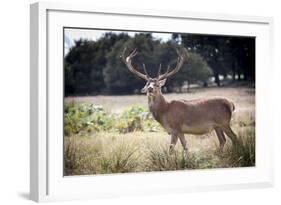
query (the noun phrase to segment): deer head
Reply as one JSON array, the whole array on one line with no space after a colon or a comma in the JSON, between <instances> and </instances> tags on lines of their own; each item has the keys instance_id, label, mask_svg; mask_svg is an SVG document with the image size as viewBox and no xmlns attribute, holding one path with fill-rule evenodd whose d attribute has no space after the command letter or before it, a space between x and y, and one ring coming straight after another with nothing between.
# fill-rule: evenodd
<instances>
[{"instance_id":1,"label":"deer head","mask_svg":"<svg viewBox=\"0 0 281 205\"><path fill-rule=\"evenodd\" d=\"M157 76L154 78L150 77L147 72L146 67L144 63L142 64L143 66L144 74L135 69L132 65L132 59L137 55L137 51L136 49L131 52L129 56L125 57L126 48L125 47L121 56L122 59L130 71L135 74L139 77L147 81L145 86L141 89L142 93L146 93L149 96L156 96L160 94L161 94L161 87L166 84L165 83L167 78L173 75L179 71L183 64L186 58L186 50L187 49L183 48L180 50L176 49L178 56L176 66L176 67L171 70L169 65L167 71L163 74L161 74L161 64L159 65L158 72Z\"/></svg>"}]
</instances>

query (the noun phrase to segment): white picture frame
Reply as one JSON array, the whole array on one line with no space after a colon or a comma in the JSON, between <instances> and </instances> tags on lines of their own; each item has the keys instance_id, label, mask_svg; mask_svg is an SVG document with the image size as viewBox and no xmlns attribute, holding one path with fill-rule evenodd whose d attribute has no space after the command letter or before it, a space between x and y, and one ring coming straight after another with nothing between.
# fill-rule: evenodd
<instances>
[{"instance_id":1,"label":"white picture frame","mask_svg":"<svg viewBox=\"0 0 281 205\"><path fill-rule=\"evenodd\" d=\"M209 13L199 13L176 11L147 10L116 8L98 8L94 5L59 3L32 3L30 13L30 75L31 79L30 88L30 117L31 121L30 134L30 198L36 202L57 200L86 199L105 197L124 196L195 191L214 190L273 186L273 132L267 129L270 125L271 117L268 88L270 90L270 83L263 83L271 68L273 44L273 18L267 17L226 15ZM256 147L256 166L252 168L244 168L222 169L145 173L104 175L76 177L63 177L62 170L63 166L62 145L63 136L61 118L62 120L63 93L62 86L63 74L62 70L63 48L63 26L74 27L131 30L187 32L200 33L249 36L255 36L257 40L256 45L256 131L257 138Z\"/></svg>"}]
</instances>

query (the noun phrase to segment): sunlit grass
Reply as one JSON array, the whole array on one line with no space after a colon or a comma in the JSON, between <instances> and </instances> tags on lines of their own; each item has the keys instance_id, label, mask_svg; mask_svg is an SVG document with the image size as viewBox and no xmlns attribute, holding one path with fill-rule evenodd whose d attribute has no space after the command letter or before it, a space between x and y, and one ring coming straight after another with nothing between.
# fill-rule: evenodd
<instances>
[{"instance_id":1,"label":"sunlit grass","mask_svg":"<svg viewBox=\"0 0 281 205\"><path fill-rule=\"evenodd\" d=\"M231 122L231 126L238 137L239 143L234 146L228 137L223 153L219 151L219 145L217 137L214 132L204 135L195 136L191 135L186 135L189 151L188 160L184 158L183 152L180 142L176 145L174 154L169 154L169 150L170 137L148 113L146 105L139 104L136 106L126 106L116 112L105 107L87 102L67 101L65 109L65 116L69 117L65 127L64 148L64 175L80 175L103 174L135 172L162 171L201 169L255 166L255 105L254 96L249 95L247 90L239 89L230 89L231 92L225 91L226 96L232 95L236 108ZM210 92L204 91L197 93L191 95L193 97L214 95L215 90L211 89ZM128 101L133 102L132 95ZM172 94L177 98L183 94L178 95ZM135 102L139 99L137 96ZM122 98L123 101L127 100Z\"/></svg>"},{"instance_id":2,"label":"sunlit grass","mask_svg":"<svg viewBox=\"0 0 281 205\"><path fill-rule=\"evenodd\" d=\"M255 142L254 129L247 128L244 132L240 132L239 139L240 144L234 147L228 138L227 143L223 152L219 152L217 139L214 133L204 137L191 136L187 136L189 151L188 159L185 160L180 142L178 143L173 154L169 154L168 150L169 146L169 136L164 132L133 132L125 134L113 133L101 133L86 137L74 136L65 138L65 175L97 174L154 171L165 171L189 169L223 168L232 167L242 167L255 166Z\"/></svg>"}]
</instances>

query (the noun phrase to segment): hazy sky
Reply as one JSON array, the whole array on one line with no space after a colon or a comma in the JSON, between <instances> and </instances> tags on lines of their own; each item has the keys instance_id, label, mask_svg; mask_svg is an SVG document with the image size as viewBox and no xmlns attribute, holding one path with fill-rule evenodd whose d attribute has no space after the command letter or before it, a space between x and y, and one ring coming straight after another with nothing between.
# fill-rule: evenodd
<instances>
[{"instance_id":1,"label":"hazy sky","mask_svg":"<svg viewBox=\"0 0 281 205\"><path fill-rule=\"evenodd\" d=\"M65 47L65 54L68 52L69 48L73 46L74 45L74 41L79 39L81 38L90 40L94 40L94 41L100 38L104 33L108 32L117 33L117 34L122 32L120 31L101 30L87 29L71 29L67 28L66 30L65 28L65 43L64 41ZM153 37L165 42L171 39L171 34L165 33L152 33L152 35ZM137 33L141 33L139 32L125 32L129 34L127 35L133 36Z\"/></svg>"}]
</instances>

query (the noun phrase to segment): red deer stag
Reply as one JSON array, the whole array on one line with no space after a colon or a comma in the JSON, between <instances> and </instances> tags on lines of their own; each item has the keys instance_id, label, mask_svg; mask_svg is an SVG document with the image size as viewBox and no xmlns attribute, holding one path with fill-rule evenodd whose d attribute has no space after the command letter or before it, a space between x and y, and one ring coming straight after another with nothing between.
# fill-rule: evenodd
<instances>
[{"instance_id":1,"label":"red deer stag","mask_svg":"<svg viewBox=\"0 0 281 205\"><path fill-rule=\"evenodd\" d=\"M171 140L169 150L170 155L174 150L174 148L179 138L183 147L185 159L187 159L188 150L186 140L183 134L192 134L196 135L201 134L205 134L215 130L217 136L220 144L220 150L222 151L226 141L224 133L232 140L232 143L236 143L237 139L236 135L232 130L230 126L231 115L235 108L233 102L225 98L220 97L206 98L190 100L177 100L167 101L161 92L161 88L165 83L167 78L170 77L179 71L186 59L186 49L177 50L178 56L177 62L175 68L170 71L170 66L164 74L160 74L161 64L160 64L157 78L151 78L146 71L145 63L143 66L144 74L135 69L132 64L133 57L137 55L136 48L129 56L125 57L126 47L121 56L122 59L130 71L148 82L141 91L147 94L148 98L148 103L149 109L153 116L171 136Z\"/></svg>"}]
</instances>

